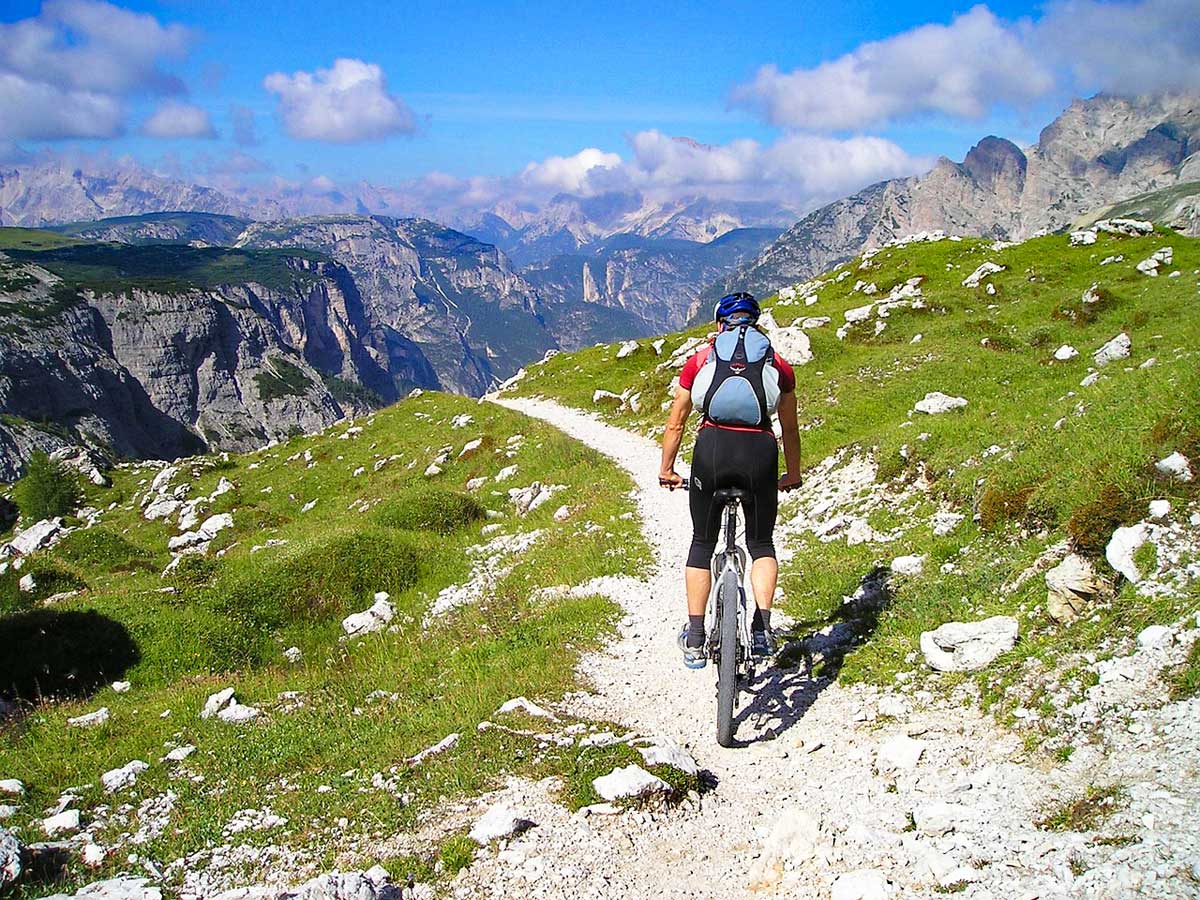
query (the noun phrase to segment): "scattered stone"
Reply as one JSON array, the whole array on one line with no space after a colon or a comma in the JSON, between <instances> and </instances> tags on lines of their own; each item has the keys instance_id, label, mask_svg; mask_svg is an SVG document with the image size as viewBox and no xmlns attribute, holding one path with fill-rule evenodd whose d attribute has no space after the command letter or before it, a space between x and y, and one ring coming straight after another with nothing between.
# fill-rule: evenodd
<instances>
[{"instance_id":1,"label":"scattered stone","mask_svg":"<svg viewBox=\"0 0 1200 900\"><path fill-rule=\"evenodd\" d=\"M342 622L342 628L347 636L357 636L377 632L383 629L391 621L395 614L394 606L389 602L389 595L385 592L377 592L374 597L374 603L368 610L345 617Z\"/></svg>"},{"instance_id":2,"label":"scattered stone","mask_svg":"<svg viewBox=\"0 0 1200 900\"><path fill-rule=\"evenodd\" d=\"M560 523L565 521L570 515L570 507L566 505L563 505L554 511L553 517L554 521Z\"/></svg>"},{"instance_id":3,"label":"scattered stone","mask_svg":"<svg viewBox=\"0 0 1200 900\"><path fill-rule=\"evenodd\" d=\"M467 490L472 492L477 490L487 483L488 479L486 476L482 476L474 478L468 480L465 486Z\"/></svg>"},{"instance_id":4,"label":"scattered stone","mask_svg":"<svg viewBox=\"0 0 1200 900\"><path fill-rule=\"evenodd\" d=\"M637 340L628 340L621 344L616 354L616 359L624 359L636 352L639 346Z\"/></svg>"},{"instance_id":5,"label":"scattered stone","mask_svg":"<svg viewBox=\"0 0 1200 900\"><path fill-rule=\"evenodd\" d=\"M885 742L880 748L876 756L876 768L881 773L887 773L899 771L908 771L915 767L926 749L926 743L905 735L896 735Z\"/></svg>"},{"instance_id":6,"label":"scattered stone","mask_svg":"<svg viewBox=\"0 0 1200 900\"><path fill-rule=\"evenodd\" d=\"M76 727L94 727L104 725L109 721L110 713L108 707L102 707L93 712L75 717L69 717L67 720L68 725Z\"/></svg>"},{"instance_id":7,"label":"scattered stone","mask_svg":"<svg viewBox=\"0 0 1200 900\"><path fill-rule=\"evenodd\" d=\"M1188 458L1180 452L1176 451L1155 463L1155 469L1161 474L1182 482L1191 482L1195 477L1193 468Z\"/></svg>"},{"instance_id":8,"label":"scattered stone","mask_svg":"<svg viewBox=\"0 0 1200 900\"><path fill-rule=\"evenodd\" d=\"M887 880L881 872L871 869L861 869L841 874L835 878L831 887L831 900L886 900L889 895Z\"/></svg>"},{"instance_id":9,"label":"scattered stone","mask_svg":"<svg viewBox=\"0 0 1200 900\"><path fill-rule=\"evenodd\" d=\"M233 700L235 690L231 686L213 694L208 697L200 714L201 719L207 719L213 717L221 709Z\"/></svg>"},{"instance_id":10,"label":"scattered stone","mask_svg":"<svg viewBox=\"0 0 1200 900\"><path fill-rule=\"evenodd\" d=\"M615 801L620 799L645 797L655 793L668 794L672 788L666 782L635 764L617 768L607 775L592 780L593 787L601 798L608 801Z\"/></svg>"},{"instance_id":11,"label":"scattered stone","mask_svg":"<svg viewBox=\"0 0 1200 900\"><path fill-rule=\"evenodd\" d=\"M522 696L505 701L497 710L497 714L506 714L516 711L520 711L534 717L552 720L558 719L555 715Z\"/></svg>"},{"instance_id":12,"label":"scattered stone","mask_svg":"<svg viewBox=\"0 0 1200 900\"><path fill-rule=\"evenodd\" d=\"M772 888L781 880L786 869L793 869L815 857L821 840L819 821L807 810L800 808L776 811L776 823L763 845L761 853L751 866L749 890L754 891Z\"/></svg>"},{"instance_id":13,"label":"scattered stone","mask_svg":"<svg viewBox=\"0 0 1200 900\"><path fill-rule=\"evenodd\" d=\"M1077 554L1070 554L1046 573L1045 578L1048 591L1047 600L1047 612L1059 623L1069 623L1082 615L1095 599L1111 593L1111 586L1108 581L1097 574L1089 560Z\"/></svg>"},{"instance_id":14,"label":"scattered stone","mask_svg":"<svg viewBox=\"0 0 1200 900\"><path fill-rule=\"evenodd\" d=\"M119 876L114 878L89 884L72 895L58 894L48 896L43 900L162 900L161 890L149 882L146 878L127 876Z\"/></svg>"},{"instance_id":15,"label":"scattered stone","mask_svg":"<svg viewBox=\"0 0 1200 900\"><path fill-rule=\"evenodd\" d=\"M896 557L892 560L891 567L891 571L895 574L905 576L918 576L922 574L926 557L923 555L908 555Z\"/></svg>"},{"instance_id":16,"label":"scattered stone","mask_svg":"<svg viewBox=\"0 0 1200 900\"><path fill-rule=\"evenodd\" d=\"M1171 629L1165 626L1153 625L1145 628L1138 634L1136 639L1139 647L1145 650L1160 650L1169 648L1174 642L1174 637Z\"/></svg>"},{"instance_id":17,"label":"scattered stone","mask_svg":"<svg viewBox=\"0 0 1200 900\"><path fill-rule=\"evenodd\" d=\"M963 397L954 397L935 391L926 394L924 398L916 403L914 407L915 411L932 415L944 413L956 409L966 407L969 402Z\"/></svg>"},{"instance_id":18,"label":"scattered stone","mask_svg":"<svg viewBox=\"0 0 1200 900\"><path fill-rule=\"evenodd\" d=\"M4 779L0 781L0 794L15 796L24 796L26 792L25 786L20 780L14 779Z\"/></svg>"},{"instance_id":19,"label":"scattered stone","mask_svg":"<svg viewBox=\"0 0 1200 900\"><path fill-rule=\"evenodd\" d=\"M1078 356L1078 351L1071 345L1064 344L1057 349L1054 354L1054 359L1060 361L1066 361Z\"/></svg>"},{"instance_id":20,"label":"scattered stone","mask_svg":"<svg viewBox=\"0 0 1200 900\"><path fill-rule=\"evenodd\" d=\"M260 710L254 707L240 704L236 701L217 712L217 717L224 722L231 724L242 724L256 719L260 714Z\"/></svg>"},{"instance_id":21,"label":"scattered stone","mask_svg":"<svg viewBox=\"0 0 1200 900\"><path fill-rule=\"evenodd\" d=\"M456 746L461 735L457 733L452 733L437 743L419 752L415 755L406 761L410 766L414 766L418 765L426 759L432 756L439 754Z\"/></svg>"},{"instance_id":22,"label":"scattered stone","mask_svg":"<svg viewBox=\"0 0 1200 900\"><path fill-rule=\"evenodd\" d=\"M16 882L20 877L22 871L21 858L21 846L13 832L7 829L0 828L0 890Z\"/></svg>"},{"instance_id":23,"label":"scattered stone","mask_svg":"<svg viewBox=\"0 0 1200 900\"><path fill-rule=\"evenodd\" d=\"M72 832L78 831L80 826L80 810L67 810L42 820L41 826L46 836L53 837Z\"/></svg>"},{"instance_id":24,"label":"scattered stone","mask_svg":"<svg viewBox=\"0 0 1200 900\"><path fill-rule=\"evenodd\" d=\"M461 414L453 417L450 424L453 429L459 429L465 427L473 422L473 417L469 414Z\"/></svg>"},{"instance_id":25,"label":"scattered stone","mask_svg":"<svg viewBox=\"0 0 1200 900\"><path fill-rule=\"evenodd\" d=\"M141 773L149 768L148 763L135 759L124 766L105 772L101 777L101 781L107 793L113 793L133 785Z\"/></svg>"},{"instance_id":26,"label":"scattered stone","mask_svg":"<svg viewBox=\"0 0 1200 900\"><path fill-rule=\"evenodd\" d=\"M1116 528L1105 550L1105 557L1111 567L1135 585L1142 580L1142 574L1134 561L1134 556L1139 548L1149 539L1145 524L1139 523L1132 526Z\"/></svg>"},{"instance_id":27,"label":"scattered stone","mask_svg":"<svg viewBox=\"0 0 1200 900\"><path fill-rule=\"evenodd\" d=\"M40 520L22 531L12 539L9 545L11 551L19 556L28 555L37 551L51 546L65 534L61 518L56 518Z\"/></svg>"},{"instance_id":28,"label":"scattered stone","mask_svg":"<svg viewBox=\"0 0 1200 900\"><path fill-rule=\"evenodd\" d=\"M1006 267L992 262L984 262L970 275L962 281L962 286L968 288L977 288L983 279L989 278L992 275L1004 271Z\"/></svg>"},{"instance_id":29,"label":"scattered stone","mask_svg":"<svg viewBox=\"0 0 1200 900\"><path fill-rule=\"evenodd\" d=\"M955 622L947 623L932 631L921 633L920 647L928 665L938 671L971 671L984 668L998 656L1012 648L1016 642L1018 631L1017 619L1009 616L995 616L978 622L966 623Z\"/></svg>"},{"instance_id":30,"label":"scattered stone","mask_svg":"<svg viewBox=\"0 0 1200 900\"><path fill-rule=\"evenodd\" d=\"M0 820L10 818L15 815L19 811L19 807L11 804L0 804Z\"/></svg>"},{"instance_id":31,"label":"scattered stone","mask_svg":"<svg viewBox=\"0 0 1200 900\"><path fill-rule=\"evenodd\" d=\"M131 688L131 682L127 681L115 681L110 685L113 691L119 694L127 693Z\"/></svg>"},{"instance_id":32,"label":"scattered stone","mask_svg":"<svg viewBox=\"0 0 1200 900\"><path fill-rule=\"evenodd\" d=\"M498 804L489 809L474 825L469 832L469 837L481 846L485 846L496 840L506 839L517 835L534 826L533 822L515 812L510 806Z\"/></svg>"},{"instance_id":33,"label":"scattered stone","mask_svg":"<svg viewBox=\"0 0 1200 900\"><path fill-rule=\"evenodd\" d=\"M650 766L663 765L669 765L689 775L698 775L699 767L691 754L676 742L666 737L655 737L651 746L639 748L645 763Z\"/></svg>"},{"instance_id":34,"label":"scattered stone","mask_svg":"<svg viewBox=\"0 0 1200 900\"><path fill-rule=\"evenodd\" d=\"M947 535L954 531L965 519L965 515L945 510L936 513L933 517L932 522L933 534L937 537L942 537Z\"/></svg>"},{"instance_id":35,"label":"scattered stone","mask_svg":"<svg viewBox=\"0 0 1200 900\"><path fill-rule=\"evenodd\" d=\"M934 801L919 806L912 811L913 822L918 831L931 836L937 837L955 830L959 822L965 818L966 814L962 807L940 801Z\"/></svg>"},{"instance_id":36,"label":"scattered stone","mask_svg":"<svg viewBox=\"0 0 1200 900\"><path fill-rule=\"evenodd\" d=\"M1085 230L1071 232L1070 237L1070 246L1088 246L1096 243L1097 235L1095 231L1091 230Z\"/></svg>"},{"instance_id":37,"label":"scattered stone","mask_svg":"<svg viewBox=\"0 0 1200 900\"><path fill-rule=\"evenodd\" d=\"M30 593L37 589L36 581L32 573L28 573L20 578L18 582L18 589L22 592Z\"/></svg>"},{"instance_id":38,"label":"scattered stone","mask_svg":"<svg viewBox=\"0 0 1200 900\"><path fill-rule=\"evenodd\" d=\"M1093 354L1093 360L1098 367L1103 367L1112 362L1129 357L1131 350L1131 339L1127 333L1122 332L1106 343Z\"/></svg>"},{"instance_id":39,"label":"scattered stone","mask_svg":"<svg viewBox=\"0 0 1200 900\"><path fill-rule=\"evenodd\" d=\"M481 438L477 438L465 443L458 455L458 458L468 457L476 452L482 445L483 441Z\"/></svg>"},{"instance_id":40,"label":"scattered stone","mask_svg":"<svg viewBox=\"0 0 1200 900\"><path fill-rule=\"evenodd\" d=\"M163 760L171 762L182 762L192 755L196 750L195 745L185 745L169 751L165 756Z\"/></svg>"},{"instance_id":41,"label":"scattered stone","mask_svg":"<svg viewBox=\"0 0 1200 900\"><path fill-rule=\"evenodd\" d=\"M1157 499L1149 502L1149 515L1151 519L1158 521L1164 520L1169 516L1171 509L1171 504L1169 500L1163 499Z\"/></svg>"},{"instance_id":42,"label":"scattered stone","mask_svg":"<svg viewBox=\"0 0 1200 900\"><path fill-rule=\"evenodd\" d=\"M89 868L99 868L104 862L107 855L104 849L95 843L90 842L86 844L81 852L81 861Z\"/></svg>"}]
</instances>

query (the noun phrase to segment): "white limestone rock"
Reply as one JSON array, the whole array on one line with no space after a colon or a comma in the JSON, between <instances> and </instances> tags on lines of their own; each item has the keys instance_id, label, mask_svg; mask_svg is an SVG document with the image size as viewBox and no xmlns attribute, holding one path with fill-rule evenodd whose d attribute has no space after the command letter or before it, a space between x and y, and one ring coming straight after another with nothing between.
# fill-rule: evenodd
<instances>
[{"instance_id":1,"label":"white limestone rock","mask_svg":"<svg viewBox=\"0 0 1200 900\"><path fill-rule=\"evenodd\" d=\"M624 342L620 345L616 354L616 359L624 359L636 352L639 346L637 340L629 340Z\"/></svg>"},{"instance_id":2,"label":"white limestone rock","mask_svg":"<svg viewBox=\"0 0 1200 900\"><path fill-rule=\"evenodd\" d=\"M992 262L984 262L970 275L962 281L962 286L968 288L977 288L984 279L990 278L990 276L1005 270L1006 267Z\"/></svg>"},{"instance_id":3,"label":"white limestone rock","mask_svg":"<svg viewBox=\"0 0 1200 900\"><path fill-rule=\"evenodd\" d=\"M410 766L415 766L421 763L426 759L430 757L444 752L454 747L458 744L460 737L460 733L451 733L440 741L421 751L406 760Z\"/></svg>"},{"instance_id":4,"label":"white limestone rock","mask_svg":"<svg viewBox=\"0 0 1200 900\"><path fill-rule=\"evenodd\" d=\"M1171 647L1174 642L1174 636L1172 630L1168 627L1160 625L1152 625L1145 628L1136 637L1138 647L1144 650L1162 650Z\"/></svg>"},{"instance_id":5,"label":"white limestone rock","mask_svg":"<svg viewBox=\"0 0 1200 900\"><path fill-rule=\"evenodd\" d=\"M534 823L505 804L497 804L489 809L473 826L469 833L469 838L484 847L494 841L510 838L532 827Z\"/></svg>"},{"instance_id":6,"label":"white limestone rock","mask_svg":"<svg viewBox=\"0 0 1200 900\"><path fill-rule=\"evenodd\" d=\"M51 546L65 534L60 517L38 521L15 536L10 543L10 550L19 556L28 555L37 551Z\"/></svg>"},{"instance_id":7,"label":"white limestone rock","mask_svg":"<svg viewBox=\"0 0 1200 900\"><path fill-rule=\"evenodd\" d=\"M645 797L655 794L668 794L672 788L666 782L635 764L617 768L607 775L598 777L592 781L593 787L601 798L607 801Z\"/></svg>"},{"instance_id":8,"label":"white limestone rock","mask_svg":"<svg viewBox=\"0 0 1200 900\"><path fill-rule=\"evenodd\" d=\"M891 565L891 571L895 574L905 576L918 576L922 574L926 557L923 555L906 555L893 558Z\"/></svg>"},{"instance_id":9,"label":"white limestone rock","mask_svg":"<svg viewBox=\"0 0 1200 900\"><path fill-rule=\"evenodd\" d=\"M935 391L926 393L924 398L916 403L914 407L915 411L931 415L940 414L965 407L969 404L965 398L950 396L941 392Z\"/></svg>"},{"instance_id":10,"label":"white limestone rock","mask_svg":"<svg viewBox=\"0 0 1200 900\"><path fill-rule=\"evenodd\" d=\"M217 716L220 720L229 724L242 724L256 719L261 714L259 709L251 706L244 705L236 701L217 712Z\"/></svg>"},{"instance_id":11,"label":"white limestone rock","mask_svg":"<svg viewBox=\"0 0 1200 900\"><path fill-rule=\"evenodd\" d=\"M520 696L506 701L497 709L496 714L501 715L520 711L537 718L543 718L549 720L558 720L555 715L524 697Z\"/></svg>"},{"instance_id":12,"label":"white limestone rock","mask_svg":"<svg viewBox=\"0 0 1200 900\"><path fill-rule=\"evenodd\" d=\"M890 895L888 883L882 872L872 869L860 869L838 875L834 880L831 887L831 900L886 900Z\"/></svg>"},{"instance_id":13,"label":"white limestone rock","mask_svg":"<svg viewBox=\"0 0 1200 900\"><path fill-rule=\"evenodd\" d=\"M876 769L882 774L911 770L917 765L926 748L926 742L901 734L888 739L879 749L876 756Z\"/></svg>"},{"instance_id":14,"label":"white limestone rock","mask_svg":"<svg viewBox=\"0 0 1200 900\"><path fill-rule=\"evenodd\" d=\"M36 590L37 586L35 576L31 573L27 573L18 580L18 588L21 592L30 593Z\"/></svg>"},{"instance_id":15,"label":"white limestone rock","mask_svg":"<svg viewBox=\"0 0 1200 900\"><path fill-rule=\"evenodd\" d=\"M1064 344L1057 349L1054 354L1054 359L1058 361L1067 361L1079 355L1077 349L1070 345Z\"/></svg>"},{"instance_id":16,"label":"white limestone rock","mask_svg":"<svg viewBox=\"0 0 1200 900\"><path fill-rule=\"evenodd\" d=\"M934 514L931 524L934 536L939 537L943 537L953 532L965 519L965 515L946 510L942 510Z\"/></svg>"},{"instance_id":17,"label":"white limestone rock","mask_svg":"<svg viewBox=\"0 0 1200 900\"><path fill-rule=\"evenodd\" d=\"M41 825L43 831L49 838L78 831L80 827L80 811L72 809L64 811L52 816L43 819Z\"/></svg>"},{"instance_id":18,"label":"white limestone rock","mask_svg":"<svg viewBox=\"0 0 1200 900\"><path fill-rule=\"evenodd\" d=\"M75 717L69 717L67 720L68 725L75 727L95 727L104 725L110 720L110 710L106 707L101 707L93 712Z\"/></svg>"},{"instance_id":19,"label":"white limestone rock","mask_svg":"<svg viewBox=\"0 0 1200 900\"><path fill-rule=\"evenodd\" d=\"M1150 518L1156 521L1162 521L1168 518L1171 511L1171 504L1169 500L1163 499L1157 499L1150 502L1148 508Z\"/></svg>"},{"instance_id":20,"label":"white limestone rock","mask_svg":"<svg viewBox=\"0 0 1200 900\"><path fill-rule=\"evenodd\" d=\"M184 745L168 752L163 759L169 762L182 762L196 752L196 747L193 745Z\"/></svg>"},{"instance_id":21,"label":"white limestone rock","mask_svg":"<svg viewBox=\"0 0 1200 900\"><path fill-rule=\"evenodd\" d=\"M1127 333L1121 332L1093 353L1093 361L1097 367L1103 367L1115 361L1129 357L1132 345L1131 339Z\"/></svg>"},{"instance_id":22,"label":"white limestone rock","mask_svg":"<svg viewBox=\"0 0 1200 900\"><path fill-rule=\"evenodd\" d=\"M638 748L647 766L664 765L669 765L689 775L696 775L700 772L698 765L690 753L680 745L668 737L656 736L650 746Z\"/></svg>"},{"instance_id":23,"label":"white limestone rock","mask_svg":"<svg viewBox=\"0 0 1200 900\"><path fill-rule=\"evenodd\" d=\"M223 708L233 700L235 692L235 688L229 687L210 695L207 699L204 706L201 711L200 716L203 720L213 717Z\"/></svg>"},{"instance_id":24,"label":"white limestone rock","mask_svg":"<svg viewBox=\"0 0 1200 900\"><path fill-rule=\"evenodd\" d=\"M938 671L971 671L984 668L998 656L1015 646L1018 633L1018 624L1015 618L1008 616L995 616L984 620L970 623L953 622L947 623L932 631L921 633L920 646L926 662L932 668Z\"/></svg>"},{"instance_id":25,"label":"white limestone rock","mask_svg":"<svg viewBox=\"0 0 1200 900\"><path fill-rule=\"evenodd\" d=\"M1139 548L1147 541L1149 535L1145 524L1139 523L1132 526L1120 527L1115 530L1105 550L1105 557L1111 567L1133 584L1139 583L1143 577L1134 560L1134 556Z\"/></svg>"},{"instance_id":26,"label":"white limestone rock","mask_svg":"<svg viewBox=\"0 0 1200 900\"><path fill-rule=\"evenodd\" d=\"M1176 451L1155 463L1155 469L1161 474L1181 482L1190 482L1195 478L1194 470L1188 458L1180 452Z\"/></svg>"},{"instance_id":27,"label":"white limestone rock","mask_svg":"<svg viewBox=\"0 0 1200 900\"><path fill-rule=\"evenodd\" d=\"M1047 588L1047 611L1055 620L1063 623L1074 621L1088 608L1095 598L1110 591L1111 587L1107 580L1097 574L1089 560L1077 554L1069 554L1058 565L1046 572L1045 581Z\"/></svg>"},{"instance_id":28,"label":"white limestone rock","mask_svg":"<svg viewBox=\"0 0 1200 900\"><path fill-rule=\"evenodd\" d=\"M391 621L395 614L394 606L389 602L389 595L385 592L379 592L375 595L373 605L365 611L347 616L342 622L342 628L347 636L355 636L368 634L380 631Z\"/></svg>"},{"instance_id":29,"label":"white limestone rock","mask_svg":"<svg viewBox=\"0 0 1200 900\"><path fill-rule=\"evenodd\" d=\"M26 791L24 784L19 779L0 779L0 794L21 797L25 795Z\"/></svg>"},{"instance_id":30,"label":"white limestone rock","mask_svg":"<svg viewBox=\"0 0 1200 900\"><path fill-rule=\"evenodd\" d=\"M113 793L132 786L137 780L138 776L149 768L149 764L141 760L135 759L124 766L110 770L101 776L101 781L107 793Z\"/></svg>"}]
</instances>

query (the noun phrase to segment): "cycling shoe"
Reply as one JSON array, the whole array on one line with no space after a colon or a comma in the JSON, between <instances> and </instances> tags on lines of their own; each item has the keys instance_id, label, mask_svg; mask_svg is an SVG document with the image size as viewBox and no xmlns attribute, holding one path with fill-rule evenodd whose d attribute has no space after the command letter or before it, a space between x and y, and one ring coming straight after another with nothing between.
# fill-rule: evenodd
<instances>
[{"instance_id":1,"label":"cycling shoe","mask_svg":"<svg viewBox=\"0 0 1200 900\"><path fill-rule=\"evenodd\" d=\"M691 669L703 669L707 663L707 655L706 648L703 644L696 648L687 647L686 640L689 627L685 624L678 637L677 643L683 655L685 666Z\"/></svg>"},{"instance_id":2,"label":"cycling shoe","mask_svg":"<svg viewBox=\"0 0 1200 900\"><path fill-rule=\"evenodd\" d=\"M776 651L775 641L772 633L768 628L761 631L755 630L751 632L751 652L753 657L758 658L762 658L773 656Z\"/></svg>"}]
</instances>

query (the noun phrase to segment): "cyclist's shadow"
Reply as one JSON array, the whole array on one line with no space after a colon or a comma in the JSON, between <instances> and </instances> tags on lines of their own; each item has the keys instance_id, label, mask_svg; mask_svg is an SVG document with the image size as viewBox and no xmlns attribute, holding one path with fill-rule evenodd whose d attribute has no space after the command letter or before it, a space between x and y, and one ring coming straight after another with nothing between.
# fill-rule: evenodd
<instances>
[{"instance_id":1,"label":"cyclist's shadow","mask_svg":"<svg viewBox=\"0 0 1200 900\"><path fill-rule=\"evenodd\" d=\"M782 647L774 666L757 674L754 683L742 694L751 696L749 703L743 703L734 720L735 730L748 723L753 727L753 736L742 737L737 744L745 746L756 741L776 739L801 720L825 688L836 681L847 655L868 640L877 628L880 614L892 603L893 594L889 581L891 571L882 565L874 569L862 578L857 591L825 620L798 624L792 631L795 637ZM820 629L806 635L805 631L814 627Z\"/></svg>"}]
</instances>

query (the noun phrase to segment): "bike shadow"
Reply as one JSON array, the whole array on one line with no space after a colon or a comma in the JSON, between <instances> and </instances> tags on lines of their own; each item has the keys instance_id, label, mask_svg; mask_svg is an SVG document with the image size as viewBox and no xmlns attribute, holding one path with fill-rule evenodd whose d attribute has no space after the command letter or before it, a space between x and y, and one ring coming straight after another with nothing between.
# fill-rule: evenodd
<instances>
[{"instance_id":1,"label":"bike shadow","mask_svg":"<svg viewBox=\"0 0 1200 900\"><path fill-rule=\"evenodd\" d=\"M802 720L824 690L836 681L847 656L868 641L877 629L880 615L889 607L894 597L890 582L891 569L880 565L863 576L857 589L827 619L799 623L788 632L793 636L781 649L773 666L758 676L744 692L750 695L750 702L743 705L734 720L735 732L746 723L753 727L754 736L737 740L736 746L746 746L759 741L777 739Z\"/></svg>"}]
</instances>

